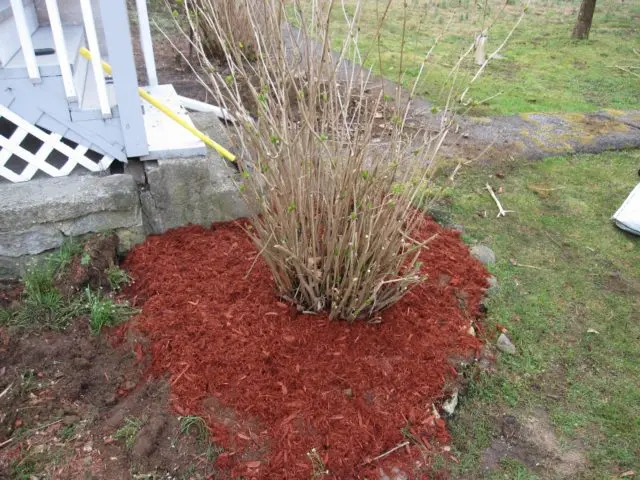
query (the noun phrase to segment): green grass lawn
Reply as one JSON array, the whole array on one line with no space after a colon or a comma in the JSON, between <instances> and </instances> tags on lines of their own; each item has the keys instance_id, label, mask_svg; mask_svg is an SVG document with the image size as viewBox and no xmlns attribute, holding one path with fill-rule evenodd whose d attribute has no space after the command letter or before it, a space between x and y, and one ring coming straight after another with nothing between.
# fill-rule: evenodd
<instances>
[{"instance_id":1,"label":"green grass lawn","mask_svg":"<svg viewBox=\"0 0 640 480\"><path fill-rule=\"evenodd\" d=\"M486 475L479 472L481 454L499 433L498 420L505 412L519 417L538 410L545 413L564 447L577 448L586 455L590 465L577 478L611 478L629 470L640 471L640 238L624 233L613 225L610 218L639 180L640 151L546 159L538 163L515 166L474 168L463 172L449 201L454 222L464 224L466 240L487 244L496 252L498 261L492 269L499 281L499 291L490 301L486 333L495 342L497 324L505 326L518 350L516 356L500 355L494 372L482 375L463 400L458 414L450 423L460 464L454 467L454 478L553 478L515 460L504 460L499 470ZM516 211L503 218L496 218L496 207L484 187L486 182L505 191L499 197L505 208ZM493 176L498 170L505 174L503 181ZM512 261L529 267L514 266Z\"/></svg>"},{"instance_id":2,"label":"green grass lawn","mask_svg":"<svg viewBox=\"0 0 640 480\"><path fill-rule=\"evenodd\" d=\"M497 97L471 110L476 115L501 115L528 112L583 112L606 108L621 109L640 109L640 78L615 68L621 66L640 74L640 2L614 0L597 3L590 39L578 42L570 39L580 0L538 0L532 2L524 19L501 54L505 58L495 60L489 65L483 77L474 84L467 98L478 102L500 93ZM437 36L443 33L443 37L417 89L418 93L440 105L448 88L443 89L448 73L462 51L467 49L477 34L492 23L487 52L491 53L498 46L515 23L523 7L522 0L513 1L502 10L504 0L489 0L485 3L468 0L393 0L382 29L379 47L374 35L387 0L364 0L360 28L360 43L366 65L390 79L399 80L402 44L405 50L402 60L403 83L408 87L415 80L421 60ZM336 39L343 38L346 28L340 2L336 2L333 25L336 30ZM477 68L471 58L463 64L461 80L466 82ZM345 0L347 14L353 14L356 0ZM405 37L402 26L406 21Z\"/></svg>"}]
</instances>

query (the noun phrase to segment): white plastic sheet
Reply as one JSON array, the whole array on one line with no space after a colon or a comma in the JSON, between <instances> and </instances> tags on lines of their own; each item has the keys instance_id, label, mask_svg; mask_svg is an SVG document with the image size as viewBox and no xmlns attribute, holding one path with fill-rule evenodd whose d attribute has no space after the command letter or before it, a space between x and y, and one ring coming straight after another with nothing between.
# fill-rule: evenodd
<instances>
[{"instance_id":1,"label":"white plastic sheet","mask_svg":"<svg viewBox=\"0 0 640 480\"><path fill-rule=\"evenodd\" d=\"M612 217L618 227L634 234L640 235L640 184L638 184L625 201Z\"/></svg>"}]
</instances>

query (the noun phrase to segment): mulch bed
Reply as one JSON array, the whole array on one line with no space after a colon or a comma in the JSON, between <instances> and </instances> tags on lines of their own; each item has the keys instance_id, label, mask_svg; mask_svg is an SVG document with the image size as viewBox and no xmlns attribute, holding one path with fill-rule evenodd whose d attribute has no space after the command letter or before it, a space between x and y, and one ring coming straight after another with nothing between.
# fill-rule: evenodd
<instances>
[{"instance_id":1,"label":"mulch bed","mask_svg":"<svg viewBox=\"0 0 640 480\"><path fill-rule=\"evenodd\" d=\"M432 453L446 454L449 437L445 423L432 405L442 402L447 384L457 376L452 357L475 358L483 345L468 329L478 319L488 273L471 255L457 232L446 230L427 218L415 236L420 240L439 234L419 258L429 279L411 291L397 304L381 313L377 323L331 321L325 316L304 315L277 297L270 273L240 222L214 224L209 230L196 225L176 229L160 236L152 236L130 253L125 264L136 280L129 292L143 311L133 324L151 339L151 372L158 376L168 375L171 386L171 405L179 414L199 415L206 419L213 439L226 449L216 462L221 472L235 477L307 479L327 468L331 478L378 478L381 467L389 472L395 466L413 476L433 458ZM409 438L411 443L377 461L371 460Z\"/></svg>"}]
</instances>

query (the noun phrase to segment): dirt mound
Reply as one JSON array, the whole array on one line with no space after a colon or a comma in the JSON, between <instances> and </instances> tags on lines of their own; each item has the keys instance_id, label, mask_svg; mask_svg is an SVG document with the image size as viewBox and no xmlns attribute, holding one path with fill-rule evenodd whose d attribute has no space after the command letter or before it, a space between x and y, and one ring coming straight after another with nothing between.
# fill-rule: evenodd
<instances>
[{"instance_id":1,"label":"dirt mound","mask_svg":"<svg viewBox=\"0 0 640 480\"><path fill-rule=\"evenodd\" d=\"M276 298L270 272L239 223L216 224L210 229L194 226L177 229L148 239L131 253L125 264L136 280L130 291L143 309L136 326L151 339L152 370L157 376L170 375L172 407L181 414L198 414L206 418L214 439L226 448L216 464L233 475L261 478L308 478L328 470L332 478L378 477L382 468L390 470L398 466L411 476L421 476L439 445L449 440L445 425L432 405L443 399L447 383L457 376L450 357L474 358L482 343L468 332L478 316L488 273L470 254L456 232L444 230L429 219L416 234L417 240L439 235L419 257L428 280L370 323L358 322L353 325L329 321L327 317L305 315ZM407 445L377 461L371 460L405 441Z\"/></svg>"},{"instance_id":2,"label":"dirt mound","mask_svg":"<svg viewBox=\"0 0 640 480\"><path fill-rule=\"evenodd\" d=\"M95 290L99 289L110 290L110 286L107 273L110 268L117 264L117 251L119 240L115 233L109 234L97 234L89 236L84 244L82 252L73 257L70 265L62 270L55 280L54 285L65 298L69 298L81 291L84 287L88 286Z\"/></svg>"},{"instance_id":3,"label":"dirt mound","mask_svg":"<svg viewBox=\"0 0 640 480\"><path fill-rule=\"evenodd\" d=\"M163 381L148 381L145 375L146 361L142 354L143 339L128 335L114 348L107 339L90 335L87 318L79 318L63 332L40 331L16 334L0 328L0 465L0 478L55 478L64 479L87 478L117 480L128 478L134 473L175 474L190 472L210 470L210 465L202 465L202 451L194 435L182 435L179 420L168 412L169 386ZM128 425L134 425L135 429L123 430Z\"/></svg>"}]
</instances>

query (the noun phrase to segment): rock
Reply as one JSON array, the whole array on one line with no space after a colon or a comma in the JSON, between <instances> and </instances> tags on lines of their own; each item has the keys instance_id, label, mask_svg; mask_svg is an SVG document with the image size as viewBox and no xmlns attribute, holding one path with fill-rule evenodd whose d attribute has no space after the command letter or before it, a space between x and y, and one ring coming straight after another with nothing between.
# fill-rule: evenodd
<instances>
[{"instance_id":1,"label":"rock","mask_svg":"<svg viewBox=\"0 0 640 480\"><path fill-rule=\"evenodd\" d=\"M133 381L129 380L125 382L122 387L123 389L129 391L134 390L137 384Z\"/></svg>"},{"instance_id":2,"label":"rock","mask_svg":"<svg viewBox=\"0 0 640 480\"><path fill-rule=\"evenodd\" d=\"M138 206L137 188L133 179L128 175L120 175L100 176L84 175L53 178L34 179L28 182L2 185L0 189L0 200L3 207L0 213L0 230L9 231L24 231L36 225L52 224L58 227L62 221L69 234L89 233L85 230L76 228L74 221L87 222L90 215L108 212L120 212L122 216L118 226L122 227L140 223L141 219ZM108 227L93 224L99 231Z\"/></svg>"},{"instance_id":3,"label":"rock","mask_svg":"<svg viewBox=\"0 0 640 480\"><path fill-rule=\"evenodd\" d=\"M149 457L150 454L154 452L160 442L158 441L162 436L168 421L168 416L165 414L158 414L151 417L138 433L131 453L133 458L137 461L141 461Z\"/></svg>"},{"instance_id":4,"label":"rock","mask_svg":"<svg viewBox=\"0 0 640 480\"><path fill-rule=\"evenodd\" d=\"M343 392L345 396L350 398L353 397L353 392L351 388L346 388L348 389L344 389Z\"/></svg>"},{"instance_id":5,"label":"rock","mask_svg":"<svg viewBox=\"0 0 640 480\"><path fill-rule=\"evenodd\" d=\"M36 225L24 231L9 231L0 233L0 255L10 257L19 257L25 255L31 255L38 254L44 251L57 248L63 243L64 237L58 228L48 225Z\"/></svg>"},{"instance_id":6,"label":"rock","mask_svg":"<svg viewBox=\"0 0 640 480\"><path fill-rule=\"evenodd\" d=\"M476 245L471 248L471 255L485 265L491 265L495 264L496 260L496 256L494 252L488 247L484 245Z\"/></svg>"},{"instance_id":7,"label":"rock","mask_svg":"<svg viewBox=\"0 0 640 480\"><path fill-rule=\"evenodd\" d=\"M496 277L492 275L487 280L489 285L488 289L486 291L486 295L489 296L495 295L499 290L499 288L498 281Z\"/></svg>"},{"instance_id":8,"label":"rock","mask_svg":"<svg viewBox=\"0 0 640 480\"><path fill-rule=\"evenodd\" d=\"M382 468L380 468L378 474L379 472L379 477L378 475L379 480L391 480L391 479Z\"/></svg>"},{"instance_id":9,"label":"rock","mask_svg":"<svg viewBox=\"0 0 640 480\"><path fill-rule=\"evenodd\" d=\"M453 415L457 406L459 393L457 389L456 389L448 400L443 403L442 407L445 412L449 415Z\"/></svg>"},{"instance_id":10,"label":"rock","mask_svg":"<svg viewBox=\"0 0 640 480\"><path fill-rule=\"evenodd\" d=\"M61 246L66 237L83 235L112 229L125 239L121 252L144 239L143 221L137 187L132 176L118 174L106 176L89 175L34 179L28 182L0 185L0 277L21 276L32 261L45 261L48 252Z\"/></svg>"},{"instance_id":11,"label":"rock","mask_svg":"<svg viewBox=\"0 0 640 480\"><path fill-rule=\"evenodd\" d=\"M64 417L63 416L62 421L61 421L63 425L68 426L72 425L79 421L80 419L78 416L74 415L68 415Z\"/></svg>"},{"instance_id":12,"label":"rock","mask_svg":"<svg viewBox=\"0 0 640 480\"><path fill-rule=\"evenodd\" d=\"M497 341L497 348L501 351L513 355L516 353L516 348L507 336L506 334L502 333L499 337Z\"/></svg>"},{"instance_id":13,"label":"rock","mask_svg":"<svg viewBox=\"0 0 640 480\"><path fill-rule=\"evenodd\" d=\"M408 480L408 475L399 468L397 467L393 467L391 471L392 471L392 480Z\"/></svg>"},{"instance_id":14,"label":"rock","mask_svg":"<svg viewBox=\"0 0 640 480\"><path fill-rule=\"evenodd\" d=\"M241 181L236 172L215 152L211 152L205 157L182 158L167 160L160 160L155 164L144 165L150 189L141 193L140 197L147 233L162 233L170 229L190 223L210 226L213 222L229 220L249 216L249 211L235 182L234 177Z\"/></svg>"},{"instance_id":15,"label":"rock","mask_svg":"<svg viewBox=\"0 0 640 480\"><path fill-rule=\"evenodd\" d=\"M73 366L78 369L85 369L90 367L91 366L91 362L87 359L82 357L77 357L73 359Z\"/></svg>"},{"instance_id":16,"label":"rock","mask_svg":"<svg viewBox=\"0 0 640 480\"><path fill-rule=\"evenodd\" d=\"M463 225L459 224L453 224L451 227L451 229L457 231L461 233L464 233L465 229Z\"/></svg>"}]
</instances>

